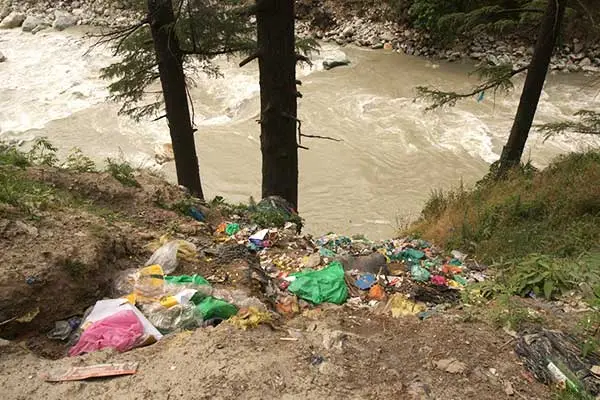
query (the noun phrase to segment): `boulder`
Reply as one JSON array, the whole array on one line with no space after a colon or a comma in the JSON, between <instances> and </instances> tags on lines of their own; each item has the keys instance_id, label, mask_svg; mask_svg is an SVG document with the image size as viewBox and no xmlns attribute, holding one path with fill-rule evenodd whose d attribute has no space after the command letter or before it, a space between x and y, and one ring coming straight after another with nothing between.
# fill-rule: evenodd
<instances>
[{"instance_id":1,"label":"boulder","mask_svg":"<svg viewBox=\"0 0 600 400\"><path fill-rule=\"evenodd\" d=\"M348 26L342 31L342 35L345 37L351 37L354 35L355 31L353 26Z\"/></svg>"},{"instance_id":2,"label":"boulder","mask_svg":"<svg viewBox=\"0 0 600 400\"><path fill-rule=\"evenodd\" d=\"M323 62L323 66L325 70L329 70L336 67L349 65L351 61L347 58L346 54L341 51L336 51L325 58Z\"/></svg>"},{"instance_id":3,"label":"boulder","mask_svg":"<svg viewBox=\"0 0 600 400\"><path fill-rule=\"evenodd\" d=\"M19 27L22 25L25 19L25 15L20 13L16 12L13 11L0 22L0 28L3 29L11 29Z\"/></svg>"},{"instance_id":4,"label":"boulder","mask_svg":"<svg viewBox=\"0 0 600 400\"><path fill-rule=\"evenodd\" d=\"M592 64L592 62L589 57L588 59L587 57L583 59L579 62L579 65L582 67L591 66Z\"/></svg>"},{"instance_id":5,"label":"boulder","mask_svg":"<svg viewBox=\"0 0 600 400\"><path fill-rule=\"evenodd\" d=\"M25 32L32 32L35 28L44 23L41 19L30 15L31 16L27 16L22 25L22 30Z\"/></svg>"},{"instance_id":6,"label":"boulder","mask_svg":"<svg viewBox=\"0 0 600 400\"><path fill-rule=\"evenodd\" d=\"M590 66L584 66L582 67L582 71L590 73L596 73L600 72L600 68L592 65L588 65Z\"/></svg>"},{"instance_id":7,"label":"boulder","mask_svg":"<svg viewBox=\"0 0 600 400\"><path fill-rule=\"evenodd\" d=\"M1 51L0 54L0 63L3 62L5 62L7 58L6 57Z\"/></svg>"},{"instance_id":8,"label":"boulder","mask_svg":"<svg viewBox=\"0 0 600 400\"><path fill-rule=\"evenodd\" d=\"M67 12L63 11L58 11L58 9L55 13L55 19L52 26L55 30L61 31L69 27L76 25L78 20L75 16Z\"/></svg>"}]
</instances>

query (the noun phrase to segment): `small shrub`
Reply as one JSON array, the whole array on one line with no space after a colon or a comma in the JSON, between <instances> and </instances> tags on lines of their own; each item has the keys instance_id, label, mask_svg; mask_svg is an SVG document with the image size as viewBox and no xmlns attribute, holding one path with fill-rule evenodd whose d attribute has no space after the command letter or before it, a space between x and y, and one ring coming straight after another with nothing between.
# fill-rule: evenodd
<instances>
[{"instance_id":1,"label":"small shrub","mask_svg":"<svg viewBox=\"0 0 600 400\"><path fill-rule=\"evenodd\" d=\"M50 166L54 166L57 164L58 160L56 153L58 149L53 145L49 141L46 137L42 137L36 139L32 148L27 154L29 160L31 164L37 165Z\"/></svg>"},{"instance_id":2,"label":"small shrub","mask_svg":"<svg viewBox=\"0 0 600 400\"><path fill-rule=\"evenodd\" d=\"M20 168L24 168L30 165L30 162L26 154L18 150L13 146L0 144L0 166L14 166Z\"/></svg>"},{"instance_id":3,"label":"small shrub","mask_svg":"<svg viewBox=\"0 0 600 400\"><path fill-rule=\"evenodd\" d=\"M140 186L134 175L135 170L129 163L125 162L118 162L110 158L107 158L106 161L107 162L106 171L111 174L114 178L120 182L125 186L134 187L138 187Z\"/></svg>"},{"instance_id":4,"label":"small shrub","mask_svg":"<svg viewBox=\"0 0 600 400\"><path fill-rule=\"evenodd\" d=\"M94 162L89 157L85 156L79 148L73 148L70 152L62 166L64 168L78 172L96 172L96 167Z\"/></svg>"}]
</instances>

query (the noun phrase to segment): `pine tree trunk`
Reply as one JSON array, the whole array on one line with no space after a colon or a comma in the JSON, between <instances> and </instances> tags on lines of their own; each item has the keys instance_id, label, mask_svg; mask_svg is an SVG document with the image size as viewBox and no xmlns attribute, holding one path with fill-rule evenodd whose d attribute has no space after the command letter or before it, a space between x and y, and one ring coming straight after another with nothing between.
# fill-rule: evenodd
<instances>
[{"instance_id":1,"label":"pine tree trunk","mask_svg":"<svg viewBox=\"0 0 600 400\"><path fill-rule=\"evenodd\" d=\"M297 208L298 201L298 153L296 129L297 104L295 74L296 63L294 22L294 0L262 0L260 9L257 13L257 38L260 55L259 60L261 104L261 140L262 162L262 198L274 195L281 196Z\"/></svg>"},{"instance_id":2,"label":"pine tree trunk","mask_svg":"<svg viewBox=\"0 0 600 400\"><path fill-rule=\"evenodd\" d=\"M519 164L524 150L537 108L548 70L551 58L560 30L565 11L567 0L548 0L547 8L538 35L531 63L529 67L518 107L509 138L501 153L499 172L502 174L512 167Z\"/></svg>"},{"instance_id":3,"label":"pine tree trunk","mask_svg":"<svg viewBox=\"0 0 600 400\"><path fill-rule=\"evenodd\" d=\"M203 193L200 178L198 160L194 140L194 131L191 121L185 79L182 62L182 55L176 34L172 30L175 20L173 8L171 0L147 0L152 37L158 63L160 79L166 108L166 113L173 149L178 183L188 189L196 197L203 199Z\"/></svg>"}]
</instances>

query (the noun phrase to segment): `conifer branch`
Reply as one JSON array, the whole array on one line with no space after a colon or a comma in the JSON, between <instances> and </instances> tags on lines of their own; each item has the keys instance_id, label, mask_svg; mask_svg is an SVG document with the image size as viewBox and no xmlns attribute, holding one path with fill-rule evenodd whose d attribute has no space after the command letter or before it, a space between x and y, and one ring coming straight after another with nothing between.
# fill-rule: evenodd
<instances>
[{"instance_id":1,"label":"conifer branch","mask_svg":"<svg viewBox=\"0 0 600 400\"><path fill-rule=\"evenodd\" d=\"M432 103L425 109L428 111L447 106L455 106L458 100L484 94L488 90L496 91L501 90L507 91L513 87L512 83L509 79L527 70L529 65L514 70L511 66L502 65L504 66L481 68L476 71L480 76L488 78L487 80L477 86L471 91L466 93L450 92L434 89L424 86L419 86L416 88L417 92L417 97L423 97Z\"/></svg>"},{"instance_id":2,"label":"conifer branch","mask_svg":"<svg viewBox=\"0 0 600 400\"><path fill-rule=\"evenodd\" d=\"M580 110L574 115L580 118L578 121L566 121L554 123L550 123L536 126L537 130L544 134L544 141L545 141L557 135L565 134L570 132L579 134L600 135L600 113L589 110Z\"/></svg>"},{"instance_id":3,"label":"conifer branch","mask_svg":"<svg viewBox=\"0 0 600 400\"><path fill-rule=\"evenodd\" d=\"M296 54L296 61L299 62L304 62L308 64L310 66L314 65L313 64L309 57L308 57L305 55L300 54Z\"/></svg>"},{"instance_id":4,"label":"conifer branch","mask_svg":"<svg viewBox=\"0 0 600 400\"><path fill-rule=\"evenodd\" d=\"M243 67L252 61L260 57L261 54L260 51L256 51L247 57L239 63L239 67Z\"/></svg>"}]
</instances>

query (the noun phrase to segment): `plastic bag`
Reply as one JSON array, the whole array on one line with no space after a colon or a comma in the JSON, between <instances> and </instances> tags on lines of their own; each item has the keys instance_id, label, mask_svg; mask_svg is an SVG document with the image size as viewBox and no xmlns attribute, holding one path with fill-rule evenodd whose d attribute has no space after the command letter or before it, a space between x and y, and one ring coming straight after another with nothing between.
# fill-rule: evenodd
<instances>
[{"instance_id":1,"label":"plastic bag","mask_svg":"<svg viewBox=\"0 0 600 400\"><path fill-rule=\"evenodd\" d=\"M76 343L69 351L70 356L77 355L107 348L115 348L120 351L126 351L132 348L155 342L161 339L162 335L144 316L137 308L123 299L111 299L97 301L79 328L83 330Z\"/></svg>"},{"instance_id":2,"label":"plastic bag","mask_svg":"<svg viewBox=\"0 0 600 400\"><path fill-rule=\"evenodd\" d=\"M133 291L133 295L134 302L145 303L158 301L165 295L164 276L162 268L158 265L153 265L140 269L135 277L135 281Z\"/></svg>"},{"instance_id":3,"label":"plastic bag","mask_svg":"<svg viewBox=\"0 0 600 400\"><path fill-rule=\"evenodd\" d=\"M157 329L163 333L169 333L178 330L185 330L198 328L202 325L203 319L202 315L196 308L192 302L185 304L176 304L168 308L156 303L143 306L143 311L148 319Z\"/></svg>"},{"instance_id":4,"label":"plastic bag","mask_svg":"<svg viewBox=\"0 0 600 400\"><path fill-rule=\"evenodd\" d=\"M240 231L240 227L239 224L235 223L231 223L226 226L225 232L228 236L232 236L236 234L236 233Z\"/></svg>"},{"instance_id":5,"label":"plastic bag","mask_svg":"<svg viewBox=\"0 0 600 400\"><path fill-rule=\"evenodd\" d=\"M344 269L340 262L335 261L331 263L325 268L318 271L308 270L291 275L296 278L291 283L288 289L290 292L296 294L298 297L311 302L314 304L319 304L327 302L337 304L341 304L345 302L348 296L348 291L344 277Z\"/></svg>"},{"instance_id":6,"label":"plastic bag","mask_svg":"<svg viewBox=\"0 0 600 400\"><path fill-rule=\"evenodd\" d=\"M211 296L220 299L224 300L234 305L240 309L253 307L259 310L264 311L268 309L258 298L249 296L245 291L237 289L214 289L211 294Z\"/></svg>"},{"instance_id":7,"label":"plastic bag","mask_svg":"<svg viewBox=\"0 0 600 400\"><path fill-rule=\"evenodd\" d=\"M233 316L237 314L238 310L233 304L231 304L224 300L218 299L211 296L202 298L199 302L194 298L192 298L192 302L196 303L196 309L202 316L205 320L209 320L214 318L218 318L224 320L228 319Z\"/></svg>"},{"instance_id":8,"label":"plastic bag","mask_svg":"<svg viewBox=\"0 0 600 400\"><path fill-rule=\"evenodd\" d=\"M178 265L178 256L188 258L193 258L196 254L196 246L188 241L180 240L174 240L168 242L157 249L146 263L145 266L156 265L160 265L162 268L165 274L170 274L175 271Z\"/></svg>"},{"instance_id":9,"label":"plastic bag","mask_svg":"<svg viewBox=\"0 0 600 400\"><path fill-rule=\"evenodd\" d=\"M203 277L199 275L180 275L178 276L165 276L165 282L171 284L189 284L201 286L204 285L210 285L210 283Z\"/></svg>"},{"instance_id":10,"label":"plastic bag","mask_svg":"<svg viewBox=\"0 0 600 400\"><path fill-rule=\"evenodd\" d=\"M431 274L429 271L415 264L411 268L411 276L413 280L421 282L426 282L430 280Z\"/></svg>"}]
</instances>

